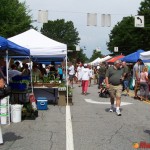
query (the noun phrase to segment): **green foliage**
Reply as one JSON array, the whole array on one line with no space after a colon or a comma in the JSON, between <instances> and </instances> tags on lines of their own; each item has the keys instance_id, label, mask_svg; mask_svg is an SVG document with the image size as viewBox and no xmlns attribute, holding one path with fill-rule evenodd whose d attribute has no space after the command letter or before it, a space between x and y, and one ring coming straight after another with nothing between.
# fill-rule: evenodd
<instances>
[{"instance_id":1,"label":"green foliage","mask_svg":"<svg viewBox=\"0 0 150 150\"><path fill-rule=\"evenodd\" d=\"M5 37L6 38L16 35L25 31L31 28L31 25L30 25L32 21L26 6L25 7L25 3L19 3L19 1L17 0L0 0L0 24L1 22L0 29L0 35Z\"/></svg>"},{"instance_id":2,"label":"green foliage","mask_svg":"<svg viewBox=\"0 0 150 150\"><path fill-rule=\"evenodd\" d=\"M125 55L132 53L138 50L138 49L142 49L146 51L150 49L150 0L146 0L142 2L138 12L138 15L144 15L145 19L145 26L144 28L140 28L134 27L134 17L132 16L124 17L120 23L119 21L112 30L109 36L109 42L107 42L108 49L110 52L114 52L114 47L118 47L120 51L114 54L121 54L121 53Z\"/></svg>"},{"instance_id":3,"label":"green foliage","mask_svg":"<svg viewBox=\"0 0 150 150\"><path fill-rule=\"evenodd\" d=\"M75 64L79 62L85 63L85 62L89 61L89 60L86 55L87 54L84 54L82 49L79 51L75 51L68 53L69 60Z\"/></svg>"},{"instance_id":4,"label":"green foliage","mask_svg":"<svg viewBox=\"0 0 150 150\"><path fill-rule=\"evenodd\" d=\"M74 26L74 25L72 21L66 21L66 23L64 19L58 19L54 21L49 20L48 23L44 23L42 28L41 29L41 33L50 38L59 42L67 44L68 51L69 50L73 50L73 52L68 52L68 56L69 60L71 60L75 62L75 63L79 61L83 61L84 62L88 60L88 59L84 53L83 54L83 50L79 51L81 52L76 52L76 45L78 45L80 40L78 31L77 30ZM78 57L78 61L77 59Z\"/></svg>"},{"instance_id":5,"label":"green foliage","mask_svg":"<svg viewBox=\"0 0 150 150\"><path fill-rule=\"evenodd\" d=\"M77 36L79 36L79 32L78 34L76 27L75 29L72 21L67 21L66 23L64 19L58 19L54 21L50 21L49 19L48 23L44 23L42 28L41 29L41 33L52 39L60 42L63 43L67 44L68 49L72 48L73 46L78 45L80 38Z\"/></svg>"},{"instance_id":6,"label":"green foliage","mask_svg":"<svg viewBox=\"0 0 150 150\"><path fill-rule=\"evenodd\" d=\"M102 56L101 52L94 50L93 49L93 53L90 59L90 62L94 60L99 57L101 58Z\"/></svg>"}]
</instances>

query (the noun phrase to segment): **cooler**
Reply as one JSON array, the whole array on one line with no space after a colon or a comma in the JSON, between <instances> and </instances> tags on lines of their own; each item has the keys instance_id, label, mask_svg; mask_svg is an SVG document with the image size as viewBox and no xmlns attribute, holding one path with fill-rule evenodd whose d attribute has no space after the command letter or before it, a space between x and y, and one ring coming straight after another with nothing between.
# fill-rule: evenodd
<instances>
[{"instance_id":1,"label":"cooler","mask_svg":"<svg viewBox=\"0 0 150 150\"><path fill-rule=\"evenodd\" d=\"M40 110L47 110L48 109L47 105L48 103L48 99L47 101L46 97L38 97L37 100L37 109Z\"/></svg>"}]
</instances>

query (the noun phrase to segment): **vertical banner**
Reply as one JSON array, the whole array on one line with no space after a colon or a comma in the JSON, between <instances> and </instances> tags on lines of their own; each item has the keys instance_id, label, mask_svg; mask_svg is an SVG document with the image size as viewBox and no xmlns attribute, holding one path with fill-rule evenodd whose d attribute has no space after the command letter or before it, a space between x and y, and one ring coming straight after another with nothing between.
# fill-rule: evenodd
<instances>
[{"instance_id":1,"label":"vertical banner","mask_svg":"<svg viewBox=\"0 0 150 150\"><path fill-rule=\"evenodd\" d=\"M110 27L111 25L111 15L109 14L101 14L101 26L104 27Z\"/></svg>"},{"instance_id":2,"label":"vertical banner","mask_svg":"<svg viewBox=\"0 0 150 150\"><path fill-rule=\"evenodd\" d=\"M101 26L104 27L105 25L105 14L101 14Z\"/></svg>"},{"instance_id":3,"label":"vertical banner","mask_svg":"<svg viewBox=\"0 0 150 150\"><path fill-rule=\"evenodd\" d=\"M47 23L48 21L48 10L39 10L38 13L38 22L41 23Z\"/></svg>"},{"instance_id":4,"label":"vertical banner","mask_svg":"<svg viewBox=\"0 0 150 150\"><path fill-rule=\"evenodd\" d=\"M111 25L111 15L110 14L106 14L105 17L105 26L110 27Z\"/></svg>"},{"instance_id":5,"label":"vertical banner","mask_svg":"<svg viewBox=\"0 0 150 150\"><path fill-rule=\"evenodd\" d=\"M97 26L97 14L95 13L91 14L93 13L87 13L87 26Z\"/></svg>"}]
</instances>

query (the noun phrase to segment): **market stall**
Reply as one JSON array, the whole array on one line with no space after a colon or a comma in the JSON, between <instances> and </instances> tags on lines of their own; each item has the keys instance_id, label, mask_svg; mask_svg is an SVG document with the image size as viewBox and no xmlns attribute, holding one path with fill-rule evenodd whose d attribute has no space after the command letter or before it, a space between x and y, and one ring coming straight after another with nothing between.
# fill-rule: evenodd
<instances>
[{"instance_id":1,"label":"market stall","mask_svg":"<svg viewBox=\"0 0 150 150\"><path fill-rule=\"evenodd\" d=\"M7 85L9 83L8 76L8 56L14 55L17 56L21 56L19 55L26 56L30 56L30 50L14 43L8 40L3 37L0 36L0 55L5 58L6 62L7 81ZM1 97L0 104L0 113L1 111L0 118L0 124L8 124L6 123L10 124L10 108L10 103L9 105L10 101L9 96L7 96L2 98ZM0 143L3 143L2 133L1 130L1 126L0 128ZM16 116L12 113L11 114L11 116ZM20 115L21 113L21 108L20 110ZM20 118L21 120L21 115L19 116ZM12 107L11 108L12 108L13 108L13 104L12 106L11 104ZM12 112L12 109L11 109L11 113ZM3 90L2 88L1 90Z\"/></svg>"},{"instance_id":2,"label":"market stall","mask_svg":"<svg viewBox=\"0 0 150 150\"><path fill-rule=\"evenodd\" d=\"M53 40L45 36L38 32L33 29L30 29L30 30L10 38L8 39L10 40L17 43L30 49L31 56L33 61L38 62L60 61L60 62L64 60L65 58L66 64L65 68L67 68L67 45ZM38 90L42 91L41 88L47 90L47 88L51 88L49 89L53 90L53 93L57 93L54 90L56 86L49 87L52 85L49 81L45 87L46 83L42 83L38 82L34 83L32 80L33 86L32 85L36 97L38 100L39 94ZM67 86L66 92L67 98L67 104L68 102L68 84ZM66 78L67 76L67 70L66 72ZM53 84L54 86L54 83Z\"/></svg>"},{"instance_id":3,"label":"market stall","mask_svg":"<svg viewBox=\"0 0 150 150\"><path fill-rule=\"evenodd\" d=\"M144 50L140 50L142 49L138 50L137 51L126 56L122 58L121 59L121 60L126 62L133 63L138 62L136 61L140 58L140 54L144 52Z\"/></svg>"}]
</instances>

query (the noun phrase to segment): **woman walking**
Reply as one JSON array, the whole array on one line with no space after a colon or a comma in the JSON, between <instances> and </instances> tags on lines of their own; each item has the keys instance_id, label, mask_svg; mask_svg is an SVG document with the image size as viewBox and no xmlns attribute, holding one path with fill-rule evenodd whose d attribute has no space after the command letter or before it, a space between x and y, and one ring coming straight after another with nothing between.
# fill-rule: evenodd
<instances>
[{"instance_id":1,"label":"woman walking","mask_svg":"<svg viewBox=\"0 0 150 150\"><path fill-rule=\"evenodd\" d=\"M87 64L84 64L84 69L83 67L81 76L82 84L82 94L86 95L87 93L89 82L89 81L91 74Z\"/></svg>"},{"instance_id":2,"label":"woman walking","mask_svg":"<svg viewBox=\"0 0 150 150\"><path fill-rule=\"evenodd\" d=\"M148 100L149 91L148 78L148 68L145 66L144 65L142 72L140 74L140 94L141 98L140 96L141 100L140 98L141 101L146 100Z\"/></svg>"}]
</instances>

